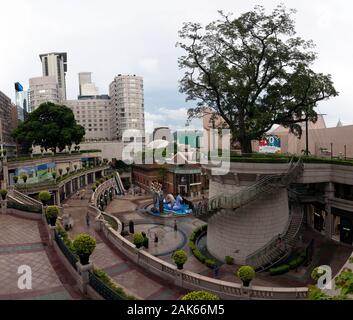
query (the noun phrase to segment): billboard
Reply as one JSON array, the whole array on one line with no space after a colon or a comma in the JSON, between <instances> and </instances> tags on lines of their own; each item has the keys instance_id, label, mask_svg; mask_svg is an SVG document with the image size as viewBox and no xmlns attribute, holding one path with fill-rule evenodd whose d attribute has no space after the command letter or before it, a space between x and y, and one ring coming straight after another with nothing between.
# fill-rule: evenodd
<instances>
[{"instance_id":1,"label":"billboard","mask_svg":"<svg viewBox=\"0 0 353 320\"><path fill-rule=\"evenodd\" d=\"M259 152L262 153L280 153L281 151L281 142L279 137L274 135L269 135L259 141Z\"/></svg>"}]
</instances>

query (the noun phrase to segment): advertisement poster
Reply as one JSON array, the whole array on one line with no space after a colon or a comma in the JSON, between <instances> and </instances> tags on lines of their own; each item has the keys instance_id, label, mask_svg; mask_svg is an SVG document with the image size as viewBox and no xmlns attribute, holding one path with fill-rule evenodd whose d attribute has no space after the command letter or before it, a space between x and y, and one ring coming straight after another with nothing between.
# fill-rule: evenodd
<instances>
[{"instance_id":1,"label":"advertisement poster","mask_svg":"<svg viewBox=\"0 0 353 320\"><path fill-rule=\"evenodd\" d=\"M270 135L272 136L268 136L263 139L259 141L259 152L262 153L281 153L281 142L279 137L278 136Z\"/></svg>"}]
</instances>

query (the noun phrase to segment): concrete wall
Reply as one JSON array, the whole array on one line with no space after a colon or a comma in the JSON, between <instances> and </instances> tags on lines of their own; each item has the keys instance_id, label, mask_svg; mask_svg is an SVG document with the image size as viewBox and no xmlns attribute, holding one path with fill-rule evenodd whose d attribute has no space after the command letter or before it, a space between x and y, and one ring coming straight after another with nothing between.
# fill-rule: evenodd
<instances>
[{"instance_id":1,"label":"concrete wall","mask_svg":"<svg viewBox=\"0 0 353 320\"><path fill-rule=\"evenodd\" d=\"M235 210L222 210L210 219L208 223L207 245L209 252L221 261L224 261L225 256L230 256L234 258L236 264L245 264L246 257L261 248L273 239L275 236L284 232L288 222L289 217L288 198L287 190L284 187L274 192L262 195L258 200L242 208Z\"/></svg>"}]
</instances>

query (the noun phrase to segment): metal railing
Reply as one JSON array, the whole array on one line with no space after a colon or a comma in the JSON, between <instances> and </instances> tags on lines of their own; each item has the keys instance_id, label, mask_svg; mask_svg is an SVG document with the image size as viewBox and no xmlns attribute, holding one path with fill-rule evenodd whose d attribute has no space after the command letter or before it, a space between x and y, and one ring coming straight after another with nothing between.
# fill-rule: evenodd
<instances>
[{"instance_id":1,"label":"metal railing","mask_svg":"<svg viewBox=\"0 0 353 320\"><path fill-rule=\"evenodd\" d=\"M67 247L59 234L55 230L55 240L57 244L61 251L70 263L72 267L76 270L77 270L77 265L76 265L79 260L78 259L74 254L74 253L70 251L68 247Z\"/></svg>"},{"instance_id":2,"label":"metal railing","mask_svg":"<svg viewBox=\"0 0 353 320\"><path fill-rule=\"evenodd\" d=\"M209 199L207 203L199 205L195 205L194 213L196 216L211 215L217 210L222 209L237 209L257 199L260 194L268 193L274 189L282 186L287 186L298 178L303 171L303 163L300 158L295 164L292 159L290 163L288 171L280 174L271 175L262 177L254 184L245 188L233 195L218 195Z\"/></svg>"},{"instance_id":3,"label":"metal railing","mask_svg":"<svg viewBox=\"0 0 353 320\"><path fill-rule=\"evenodd\" d=\"M102 297L106 300L126 300L125 298L113 290L100 279L93 273L89 271L89 285Z\"/></svg>"}]
</instances>

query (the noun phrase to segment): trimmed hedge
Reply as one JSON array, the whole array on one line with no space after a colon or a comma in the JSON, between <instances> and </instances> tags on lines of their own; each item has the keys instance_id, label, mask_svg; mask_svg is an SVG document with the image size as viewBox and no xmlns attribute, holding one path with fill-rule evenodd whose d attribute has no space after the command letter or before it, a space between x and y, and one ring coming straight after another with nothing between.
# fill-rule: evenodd
<instances>
[{"instance_id":1,"label":"trimmed hedge","mask_svg":"<svg viewBox=\"0 0 353 320\"><path fill-rule=\"evenodd\" d=\"M42 213L42 209L39 207L32 206L18 203L13 201L8 201L8 208L15 209L21 211L35 213L40 214Z\"/></svg>"},{"instance_id":2,"label":"trimmed hedge","mask_svg":"<svg viewBox=\"0 0 353 320\"><path fill-rule=\"evenodd\" d=\"M205 264L209 267L213 269L217 262L211 259L210 259L201 253L201 251L197 248L196 243L197 240L202 233L207 232L207 225L204 225L194 230L190 236L188 244L190 249L195 257L203 264Z\"/></svg>"},{"instance_id":3,"label":"trimmed hedge","mask_svg":"<svg viewBox=\"0 0 353 320\"><path fill-rule=\"evenodd\" d=\"M289 272L290 268L290 266L286 264L285 265L281 265L277 267L273 268L272 268L269 270L271 275L279 275L284 274L288 272Z\"/></svg>"},{"instance_id":4,"label":"trimmed hedge","mask_svg":"<svg viewBox=\"0 0 353 320\"><path fill-rule=\"evenodd\" d=\"M182 297L181 300L205 300L203 301L212 300L220 300L218 296L215 295L208 292L200 291L196 292L191 292Z\"/></svg>"}]
</instances>

